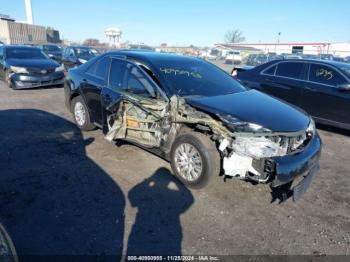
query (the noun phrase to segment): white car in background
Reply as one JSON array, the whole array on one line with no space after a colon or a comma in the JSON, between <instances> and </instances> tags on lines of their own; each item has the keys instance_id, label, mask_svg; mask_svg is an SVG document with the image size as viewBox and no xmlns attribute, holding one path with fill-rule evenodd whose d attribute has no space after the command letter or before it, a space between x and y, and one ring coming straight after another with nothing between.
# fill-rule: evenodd
<instances>
[{"instance_id":1,"label":"white car in background","mask_svg":"<svg viewBox=\"0 0 350 262\"><path fill-rule=\"evenodd\" d=\"M208 60L218 60L220 56L220 51L216 49L211 49L209 50L208 50L205 56L205 59Z\"/></svg>"},{"instance_id":2,"label":"white car in background","mask_svg":"<svg viewBox=\"0 0 350 262\"><path fill-rule=\"evenodd\" d=\"M229 51L225 59L225 63L228 64L237 64L242 62L242 56L241 56L239 51Z\"/></svg>"}]
</instances>

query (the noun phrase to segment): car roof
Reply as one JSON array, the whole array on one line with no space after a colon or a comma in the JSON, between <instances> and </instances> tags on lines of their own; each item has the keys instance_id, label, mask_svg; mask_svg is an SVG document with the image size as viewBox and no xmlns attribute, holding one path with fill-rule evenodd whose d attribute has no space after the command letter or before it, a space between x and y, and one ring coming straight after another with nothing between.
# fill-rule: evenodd
<instances>
[{"instance_id":1,"label":"car roof","mask_svg":"<svg viewBox=\"0 0 350 262\"><path fill-rule=\"evenodd\" d=\"M39 49L40 51L40 48L36 46L20 45L7 45L3 46L7 48L5 49Z\"/></svg>"},{"instance_id":2,"label":"car roof","mask_svg":"<svg viewBox=\"0 0 350 262\"><path fill-rule=\"evenodd\" d=\"M116 51L108 52L106 54L112 55L125 56L133 58L139 60L147 61L151 63L171 62L186 61L191 61L195 60L199 61L203 61L202 59L194 57L175 54L153 52L146 50L120 50Z\"/></svg>"},{"instance_id":3,"label":"car roof","mask_svg":"<svg viewBox=\"0 0 350 262\"><path fill-rule=\"evenodd\" d=\"M283 62L315 62L332 65L336 67L340 67L345 65L349 66L349 64L347 63L335 61L330 60L314 59L277 59L279 60L275 60L268 62L272 64L274 63Z\"/></svg>"},{"instance_id":4,"label":"car roof","mask_svg":"<svg viewBox=\"0 0 350 262\"><path fill-rule=\"evenodd\" d=\"M40 44L40 46L60 46L58 44L48 43L46 44Z\"/></svg>"},{"instance_id":5,"label":"car roof","mask_svg":"<svg viewBox=\"0 0 350 262\"><path fill-rule=\"evenodd\" d=\"M67 48L83 48L90 49L94 49L94 48L87 46L82 46L84 45L78 46L80 45L76 45L72 46L67 46Z\"/></svg>"}]
</instances>

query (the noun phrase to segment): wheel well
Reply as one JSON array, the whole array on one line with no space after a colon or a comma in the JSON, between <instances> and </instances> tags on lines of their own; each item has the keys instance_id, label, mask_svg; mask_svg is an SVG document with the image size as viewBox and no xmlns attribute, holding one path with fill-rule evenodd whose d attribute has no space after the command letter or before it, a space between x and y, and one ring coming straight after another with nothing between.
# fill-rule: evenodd
<instances>
[{"instance_id":1,"label":"wheel well","mask_svg":"<svg viewBox=\"0 0 350 262\"><path fill-rule=\"evenodd\" d=\"M78 93L73 93L70 97L69 103L70 107L70 111L71 109L71 103L73 99L81 95Z\"/></svg>"}]
</instances>

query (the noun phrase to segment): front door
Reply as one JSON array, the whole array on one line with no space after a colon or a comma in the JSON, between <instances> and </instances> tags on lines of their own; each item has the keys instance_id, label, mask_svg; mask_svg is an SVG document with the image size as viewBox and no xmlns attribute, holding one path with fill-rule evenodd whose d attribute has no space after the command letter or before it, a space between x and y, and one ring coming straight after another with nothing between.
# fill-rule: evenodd
<instances>
[{"instance_id":1,"label":"front door","mask_svg":"<svg viewBox=\"0 0 350 262\"><path fill-rule=\"evenodd\" d=\"M162 137L161 130L161 121L164 116L166 107L168 103L165 98L159 95L159 89L156 85L140 67L133 63L124 60L113 58L111 63L108 86L102 92L102 103L105 122L108 132L106 137L110 140L119 139L126 139L137 143L147 147L160 147Z\"/></svg>"}]
</instances>

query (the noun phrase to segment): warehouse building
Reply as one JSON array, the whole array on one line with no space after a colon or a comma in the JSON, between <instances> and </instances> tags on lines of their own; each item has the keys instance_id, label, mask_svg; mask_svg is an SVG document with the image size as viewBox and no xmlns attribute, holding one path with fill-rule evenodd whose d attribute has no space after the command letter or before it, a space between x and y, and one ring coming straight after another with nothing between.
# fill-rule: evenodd
<instances>
[{"instance_id":1,"label":"warehouse building","mask_svg":"<svg viewBox=\"0 0 350 262\"><path fill-rule=\"evenodd\" d=\"M316 55L323 54L331 54L336 56L345 57L350 55L350 42L335 43L319 42L296 42L292 43L237 43L219 44L216 46L224 46L230 48L234 50L238 50L246 47L253 48L259 50L264 53L270 53L283 54L281 53L295 54L299 53L306 54L312 54Z\"/></svg>"},{"instance_id":2,"label":"warehouse building","mask_svg":"<svg viewBox=\"0 0 350 262\"><path fill-rule=\"evenodd\" d=\"M9 44L21 44L28 43L26 44L34 43L32 44L51 43L59 43L61 42L59 34L57 30L51 28L43 27L45 26L34 25L26 23L18 22L8 16L4 15L0 15L0 41Z\"/></svg>"}]
</instances>

